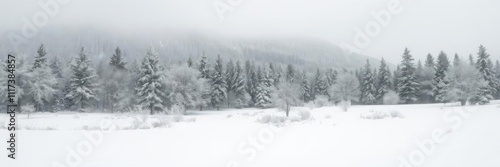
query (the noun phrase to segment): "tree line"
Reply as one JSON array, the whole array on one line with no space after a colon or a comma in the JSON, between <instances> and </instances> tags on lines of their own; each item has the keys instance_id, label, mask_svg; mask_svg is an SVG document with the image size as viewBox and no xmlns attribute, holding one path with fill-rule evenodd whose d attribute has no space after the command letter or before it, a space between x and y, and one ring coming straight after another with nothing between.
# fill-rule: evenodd
<instances>
[{"instance_id":1,"label":"tree line","mask_svg":"<svg viewBox=\"0 0 500 167\"><path fill-rule=\"evenodd\" d=\"M500 98L500 64L497 59L495 66L484 47L480 45L476 60L470 54L468 61L455 54L453 62L449 61L447 54L441 51L436 59L429 53L423 65L420 60L416 63L409 50L405 49L401 62L392 73L384 59L382 59L379 68L372 68L368 60L363 68L352 71L329 68L324 69L318 68L314 71L307 71L290 64L256 63L248 60L244 62L231 60L223 61L219 55L213 63L203 54L199 60L194 60L190 57L187 61L173 64L160 64L159 56L154 47L148 48L139 63L126 63L121 49L117 47L108 62L101 62L95 67L89 59L84 48L68 62L61 63L55 55L49 62L46 49L43 43L34 57L34 62L30 63L21 57L16 64L16 82L18 89L17 95L19 104L32 105L36 111L51 111L74 110L84 111L93 110L103 110L113 112L131 111L139 108L146 109L152 114L158 112L178 110L183 113L190 109L208 109L255 107L265 108L278 107L288 112L291 106L298 106L307 103L317 103L322 100L334 103L344 102L369 105L378 104L387 104L442 103L459 101L463 106L468 102L472 104L487 104L491 99ZM7 63L2 63L2 72L7 73ZM1 77L2 82L6 82L7 77ZM4 102L8 95L2 94ZM7 93L4 89L0 93Z\"/></svg>"}]
</instances>

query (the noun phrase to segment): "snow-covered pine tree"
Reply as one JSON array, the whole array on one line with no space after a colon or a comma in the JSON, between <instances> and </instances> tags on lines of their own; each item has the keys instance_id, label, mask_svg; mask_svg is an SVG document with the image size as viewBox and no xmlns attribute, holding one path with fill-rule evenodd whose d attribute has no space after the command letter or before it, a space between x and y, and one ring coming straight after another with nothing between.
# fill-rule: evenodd
<instances>
[{"instance_id":1,"label":"snow-covered pine tree","mask_svg":"<svg viewBox=\"0 0 500 167\"><path fill-rule=\"evenodd\" d=\"M317 98L315 97L317 96L324 95L328 96L328 91L329 87L325 76L320 70L321 69L317 68L315 77L313 82L314 84L314 90L312 96L313 99Z\"/></svg>"},{"instance_id":2,"label":"snow-covered pine tree","mask_svg":"<svg viewBox=\"0 0 500 167\"><path fill-rule=\"evenodd\" d=\"M118 46L115 50L115 52L110 59L109 65L110 64L113 68L113 70L123 70L127 69L125 67L126 63L124 62L121 50Z\"/></svg>"},{"instance_id":3,"label":"snow-covered pine tree","mask_svg":"<svg viewBox=\"0 0 500 167\"><path fill-rule=\"evenodd\" d=\"M420 96L419 98L420 102L425 103L429 103L434 102L434 98L433 97L434 93L433 90L433 86L435 74L435 62L433 56L430 54L428 54L424 64L419 75L420 75L418 79L420 86Z\"/></svg>"},{"instance_id":4,"label":"snow-covered pine tree","mask_svg":"<svg viewBox=\"0 0 500 167\"><path fill-rule=\"evenodd\" d=\"M210 72L207 58L204 52L202 56L202 57L198 65L198 69L200 72L200 78L209 79L210 79Z\"/></svg>"},{"instance_id":5,"label":"snow-covered pine tree","mask_svg":"<svg viewBox=\"0 0 500 167\"><path fill-rule=\"evenodd\" d=\"M223 64L222 60L218 54L218 57L214 66L214 69L211 75L211 89L210 93L211 97L211 102L212 106L218 110L220 109L220 105L225 99L227 94L226 89L227 86L223 71Z\"/></svg>"},{"instance_id":6,"label":"snow-covered pine tree","mask_svg":"<svg viewBox=\"0 0 500 167\"><path fill-rule=\"evenodd\" d=\"M376 93L376 101L380 104L382 104L384 96L385 96L390 89L391 85L390 76L390 72L389 68L386 63L384 59L382 58L378 72L377 76Z\"/></svg>"},{"instance_id":7,"label":"snow-covered pine tree","mask_svg":"<svg viewBox=\"0 0 500 167\"><path fill-rule=\"evenodd\" d=\"M399 88L398 88L400 76L400 65L398 65L400 64L396 65L396 68L393 73L393 88L396 93L399 93Z\"/></svg>"},{"instance_id":8,"label":"snow-covered pine tree","mask_svg":"<svg viewBox=\"0 0 500 167\"><path fill-rule=\"evenodd\" d=\"M238 107L242 107L244 104L243 100L244 98L245 93L244 91L245 85L242 72L243 72L239 61L237 61L236 66L234 65L233 60L230 60L227 64L226 69L226 73L225 73L227 89L226 88L227 96L226 100L228 107L234 106Z\"/></svg>"},{"instance_id":9,"label":"snow-covered pine tree","mask_svg":"<svg viewBox=\"0 0 500 167\"><path fill-rule=\"evenodd\" d=\"M471 65L475 65L476 63L474 60L473 55L471 54L469 54L469 64Z\"/></svg>"},{"instance_id":10,"label":"snow-covered pine tree","mask_svg":"<svg viewBox=\"0 0 500 167\"><path fill-rule=\"evenodd\" d=\"M35 61L33 67L33 69L40 68L42 66L47 65L47 61L45 55L46 57L47 52L45 47L43 43L42 43L38 50L37 51L37 55L35 57Z\"/></svg>"},{"instance_id":11,"label":"snow-covered pine tree","mask_svg":"<svg viewBox=\"0 0 500 167\"><path fill-rule=\"evenodd\" d=\"M456 54L454 55L453 66L460 66L461 61L460 58L458 54Z\"/></svg>"},{"instance_id":12,"label":"snow-covered pine tree","mask_svg":"<svg viewBox=\"0 0 500 167\"><path fill-rule=\"evenodd\" d=\"M255 86L258 82L256 79L256 73L255 69L254 64L247 60L245 63L245 75L245 88L246 92L250 95L251 100L250 105L254 105L256 101L256 90Z\"/></svg>"},{"instance_id":13,"label":"snow-covered pine tree","mask_svg":"<svg viewBox=\"0 0 500 167\"><path fill-rule=\"evenodd\" d=\"M495 65L495 69L497 84L497 94L496 99L500 99L500 61L498 60L497 60Z\"/></svg>"},{"instance_id":14,"label":"snow-covered pine tree","mask_svg":"<svg viewBox=\"0 0 500 167\"><path fill-rule=\"evenodd\" d=\"M302 101L307 103L308 102L311 100L312 100L312 98L310 94L311 90L310 89L308 80L309 80L307 76L305 69L302 73L301 80L300 94L300 98Z\"/></svg>"},{"instance_id":15,"label":"snow-covered pine tree","mask_svg":"<svg viewBox=\"0 0 500 167\"><path fill-rule=\"evenodd\" d=\"M433 68L434 70L435 66L435 62L433 56L429 53L426 58L424 65L426 67Z\"/></svg>"},{"instance_id":16,"label":"snow-covered pine tree","mask_svg":"<svg viewBox=\"0 0 500 167\"><path fill-rule=\"evenodd\" d=\"M419 90L419 84L415 76L415 68L413 62L414 59L410 53L410 51L406 48L403 55L403 60L402 60L399 74L398 85L398 89L401 102L407 104L416 102L418 100Z\"/></svg>"},{"instance_id":17,"label":"snow-covered pine tree","mask_svg":"<svg viewBox=\"0 0 500 167\"><path fill-rule=\"evenodd\" d=\"M96 100L96 89L95 91L97 85L95 80L97 76L93 68L91 67L90 62L85 53L83 47L80 52L78 57L77 57L71 62L71 66L72 74L70 78L69 85L69 91L66 97L71 103L71 106L76 108L83 109L87 108L90 104L91 100Z\"/></svg>"},{"instance_id":18,"label":"snow-covered pine tree","mask_svg":"<svg viewBox=\"0 0 500 167\"><path fill-rule=\"evenodd\" d=\"M334 84L336 80L337 72L337 71L330 68L328 68L326 74L328 85L330 86Z\"/></svg>"},{"instance_id":19,"label":"snow-covered pine tree","mask_svg":"<svg viewBox=\"0 0 500 167\"><path fill-rule=\"evenodd\" d=\"M288 64L287 66L285 80L286 78L286 81L291 83L294 82L295 78L295 69L293 65L292 64Z\"/></svg>"},{"instance_id":20,"label":"snow-covered pine tree","mask_svg":"<svg viewBox=\"0 0 500 167\"><path fill-rule=\"evenodd\" d=\"M491 61L485 47L481 45L479 48L477 61L475 65L476 67L479 71L481 75L487 83L488 85L481 88L481 89L480 93L479 93L471 99L471 103L476 104L476 103L483 104L489 103L489 100L492 100L494 95L496 94L497 83L494 72L489 62L487 61Z\"/></svg>"},{"instance_id":21,"label":"snow-covered pine tree","mask_svg":"<svg viewBox=\"0 0 500 167\"><path fill-rule=\"evenodd\" d=\"M236 64L235 72L235 76L233 82L233 91L236 98L235 102L235 106L237 107L241 107L245 106L245 105L249 99L248 100L248 96L245 91L245 83L243 73L243 69L242 69L240 61L237 61Z\"/></svg>"},{"instance_id":22,"label":"snow-covered pine tree","mask_svg":"<svg viewBox=\"0 0 500 167\"><path fill-rule=\"evenodd\" d=\"M374 84L374 78L372 73L372 69L370 65L369 60L367 60L364 69L361 74L362 76L362 81L360 87L361 94L360 99L361 103L366 104L373 104L376 102L376 98L375 94L376 90Z\"/></svg>"},{"instance_id":23,"label":"snow-covered pine tree","mask_svg":"<svg viewBox=\"0 0 500 167\"><path fill-rule=\"evenodd\" d=\"M226 67L225 75L226 85L226 92L228 93L232 91L233 91L234 87L234 83L233 81L235 80L236 76L235 68L234 63L232 59L230 59L227 64ZM230 100L229 98L228 100ZM229 103L228 104L229 106Z\"/></svg>"},{"instance_id":24,"label":"snow-covered pine tree","mask_svg":"<svg viewBox=\"0 0 500 167\"><path fill-rule=\"evenodd\" d=\"M190 56L187 61L188 68L189 66L190 68L193 66L193 62L191 56Z\"/></svg>"},{"instance_id":25,"label":"snow-covered pine tree","mask_svg":"<svg viewBox=\"0 0 500 167\"><path fill-rule=\"evenodd\" d=\"M115 52L111 58L109 64L112 70L105 75L107 82L104 83L105 92L109 102L108 102L112 112L119 110L123 110L128 107L130 107L130 98L132 91L128 88L126 84L122 84L127 82L128 77L127 68L124 66L127 64L124 60L122 53L119 47L115 48Z\"/></svg>"},{"instance_id":26,"label":"snow-covered pine tree","mask_svg":"<svg viewBox=\"0 0 500 167\"><path fill-rule=\"evenodd\" d=\"M159 66L159 56L155 49L151 46L147 51L145 56L139 68L139 78L137 82L136 92L137 91L138 104L150 110L150 115L154 114L154 111L160 111L164 109L164 100L166 96L164 93L164 74L161 70Z\"/></svg>"},{"instance_id":27,"label":"snow-covered pine tree","mask_svg":"<svg viewBox=\"0 0 500 167\"><path fill-rule=\"evenodd\" d=\"M55 56L52 60L50 64L50 67L54 76L58 78L62 78L63 77L62 74L62 70L60 64L61 64L57 56Z\"/></svg>"},{"instance_id":28,"label":"snow-covered pine tree","mask_svg":"<svg viewBox=\"0 0 500 167\"><path fill-rule=\"evenodd\" d=\"M273 83L273 81L268 70L265 67L264 70L262 72L261 77L257 86L256 97L256 104L255 104L257 107L266 108L271 106L272 104Z\"/></svg>"},{"instance_id":29,"label":"snow-covered pine tree","mask_svg":"<svg viewBox=\"0 0 500 167\"><path fill-rule=\"evenodd\" d=\"M275 65L271 62L269 63L270 75L273 80L273 86L275 86L275 87L279 85L279 83L281 80L282 71L280 70L282 70L280 66L277 66Z\"/></svg>"},{"instance_id":30,"label":"snow-covered pine tree","mask_svg":"<svg viewBox=\"0 0 500 167\"><path fill-rule=\"evenodd\" d=\"M441 51L437 59L437 63L436 63L434 80L433 85L433 89L434 97L437 102L446 102L444 97L446 94L446 82L444 79L446 71L448 71L450 64L450 63L446 54L442 51Z\"/></svg>"}]
</instances>

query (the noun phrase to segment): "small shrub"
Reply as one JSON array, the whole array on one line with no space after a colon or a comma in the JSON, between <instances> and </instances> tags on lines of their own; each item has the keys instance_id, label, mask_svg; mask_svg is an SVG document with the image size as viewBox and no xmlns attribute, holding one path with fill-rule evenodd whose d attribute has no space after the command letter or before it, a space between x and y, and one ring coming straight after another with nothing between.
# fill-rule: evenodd
<instances>
[{"instance_id":1,"label":"small shrub","mask_svg":"<svg viewBox=\"0 0 500 167\"><path fill-rule=\"evenodd\" d=\"M398 104L399 100L400 102L399 96L396 92L392 91L389 91L383 98L383 103L386 105L393 105Z\"/></svg>"},{"instance_id":2,"label":"small shrub","mask_svg":"<svg viewBox=\"0 0 500 167\"><path fill-rule=\"evenodd\" d=\"M324 119L325 118L329 119L333 117L330 115L325 115Z\"/></svg>"},{"instance_id":3,"label":"small shrub","mask_svg":"<svg viewBox=\"0 0 500 167\"><path fill-rule=\"evenodd\" d=\"M173 121L176 122L180 122L184 120L184 119L183 115L173 115L172 118Z\"/></svg>"},{"instance_id":4,"label":"small shrub","mask_svg":"<svg viewBox=\"0 0 500 167\"><path fill-rule=\"evenodd\" d=\"M87 125L83 125L81 129L83 130L90 131L94 131L101 130L101 128L97 126L93 126L91 127Z\"/></svg>"},{"instance_id":5,"label":"small shrub","mask_svg":"<svg viewBox=\"0 0 500 167\"><path fill-rule=\"evenodd\" d=\"M351 105L351 101L349 100L345 101L347 100L343 100L339 102L339 106L341 107L342 111L346 111L345 112L349 110L347 109L349 109Z\"/></svg>"},{"instance_id":6,"label":"small shrub","mask_svg":"<svg viewBox=\"0 0 500 167\"><path fill-rule=\"evenodd\" d=\"M329 101L327 96L321 95L315 97L317 98L314 101L315 107L318 108L322 107L327 106L329 105Z\"/></svg>"},{"instance_id":7,"label":"small shrub","mask_svg":"<svg viewBox=\"0 0 500 167\"><path fill-rule=\"evenodd\" d=\"M196 122L196 118L194 117L193 117L186 119L185 122L192 123L192 122Z\"/></svg>"},{"instance_id":8,"label":"small shrub","mask_svg":"<svg viewBox=\"0 0 500 167\"><path fill-rule=\"evenodd\" d=\"M148 121L147 123L148 118L147 115L141 115L143 116L139 116L133 117L133 119L130 126L130 129L150 129L150 126L148 126Z\"/></svg>"},{"instance_id":9,"label":"small shrub","mask_svg":"<svg viewBox=\"0 0 500 167\"><path fill-rule=\"evenodd\" d=\"M311 114L310 111L302 110L300 112L299 110L299 115L302 121L305 120L309 119L311 118Z\"/></svg>"},{"instance_id":10,"label":"small shrub","mask_svg":"<svg viewBox=\"0 0 500 167\"><path fill-rule=\"evenodd\" d=\"M404 118L404 116L401 112L397 111L393 111L389 112L390 117L393 118Z\"/></svg>"},{"instance_id":11,"label":"small shrub","mask_svg":"<svg viewBox=\"0 0 500 167\"><path fill-rule=\"evenodd\" d=\"M377 120L387 118L404 118L404 115L398 111L385 112L379 111L375 111L371 110L367 113L364 113L360 114L360 118L365 119Z\"/></svg>"},{"instance_id":12,"label":"small shrub","mask_svg":"<svg viewBox=\"0 0 500 167\"><path fill-rule=\"evenodd\" d=\"M234 117L230 114L229 114L225 117L228 118Z\"/></svg>"},{"instance_id":13,"label":"small shrub","mask_svg":"<svg viewBox=\"0 0 500 167\"><path fill-rule=\"evenodd\" d=\"M287 119L285 115L282 113L276 113L272 114L264 114L257 118L257 122L263 123L265 124L269 124L280 125L284 123Z\"/></svg>"},{"instance_id":14,"label":"small shrub","mask_svg":"<svg viewBox=\"0 0 500 167\"><path fill-rule=\"evenodd\" d=\"M383 119L389 116L387 113L383 112L370 110L369 112L364 114L360 114L360 118L365 119L369 119L374 120Z\"/></svg>"},{"instance_id":15,"label":"small shrub","mask_svg":"<svg viewBox=\"0 0 500 167\"><path fill-rule=\"evenodd\" d=\"M172 119L169 117L165 115L160 115L157 117L157 121L152 123L153 124L151 124L153 128L170 127L171 127L172 123Z\"/></svg>"}]
</instances>

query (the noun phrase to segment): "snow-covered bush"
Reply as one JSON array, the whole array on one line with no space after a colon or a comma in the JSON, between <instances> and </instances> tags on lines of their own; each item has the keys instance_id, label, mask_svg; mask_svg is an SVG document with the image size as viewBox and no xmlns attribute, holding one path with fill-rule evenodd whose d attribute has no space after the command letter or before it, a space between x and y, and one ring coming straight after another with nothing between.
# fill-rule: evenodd
<instances>
[{"instance_id":1,"label":"snow-covered bush","mask_svg":"<svg viewBox=\"0 0 500 167\"><path fill-rule=\"evenodd\" d=\"M390 117L393 118L404 118L404 116L401 112L397 111L393 111L389 112Z\"/></svg>"},{"instance_id":2,"label":"snow-covered bush","mask_svg":"<svg viewBox=\"0 0 500 167\"><path fill-rule=\"evenodd\" d=\"M196 122L196 118L194 117L189 118L185 119L185 122L191 123L192 122Z\"/></svg>"},{"instance_id":3,"label":"snow-covered bush","mask_svg":"<svg viewBox=\"0 0 500 167\"><path fill-rule=\"evenodd\" d=\"M328 114L328 115L323 116L328 119L332 118L332 116Z\"/></svg>"},{"instance_id":4,"label":"snow-covered bush","mask_svg":"<svg viewBox=\"0 0 500 167\"><path fill-rule=\"evenodd\" d=\"M135 116L131 122L129 130L130 129L148 129L151 127L149 126L148 125L148 121L147 123L148 119L149 119L147 115L142 115L138 116Z\"/></svg>"},{"instance_id":5,"label":"snow-covered bush","mask_svg":"<svg viewBox=\"0 0 500 167\"><path fill-rule=\"evenodd\" d=\"M346 101L347 100L341 100L343 101L339 102L339 106L341 107L342 111L347 111L350 107L351 105L351 101L350 100Z\"/></svg>"},{"instance_id":6,"label":"snow-covered bush","mask_svg":"<svg viewBox=\"0 0 500 167\"><path fill-rule=\"evenodd\" d=\"M31 113L32 113L36 110L35 109L34 105L26 105L22 106L22 112L25 112L26 113L28 118L29 118Z\"/></svg>"},{"instance_id":7,"label":"snow-covered bush","mask_svg":"<svg viewBox=\"0 0 500 167\"><path fill-rule=\"evenodd\" d=\"M392 91L389 91L383 98L383 104L387 105L391 105L398 104L399 100L400 102L399 96L396 92Z\"/></svg>"},{"instance_id":8,"label":"snow-covered bush","mask_svg":"<svg viewBox=\"0 0 500 167\"><path fill-rule=\"evenodd\" d=\"M368 113L360 114L360 118L365 119L369 119L374 120L383 119L387 117L389 117L389 115L385 112L370 110Z\"/></svg>"},{"instance_id":9,"label":"snow-covered bush","mask_svg":"<svg viewBox=\"0 0 500 167\"><path fill-rule=\"evenodd\" d=\"M169 117L165 115L161 115L157 117L157 121L152 123L152 127L154 128L169 127L170 127L172 123L172 119Z\"/></svg>"},{"instance_id":10,"label":"snow-covered bush","mask_svg":"<svg viewBox=\"0 0 500 167\"><path fill-rule=\"evenodd\" d=\"M265 114L259 115L261 116L257 118L257 122L263 123L266 124L282 125L287 119L286 115L283 113L269 113Z\"/></svg>"},{"instance_id":11,"label":"snow-covered bush","mask_svg":"<svg viewBox=\"0 0 500 167\"><path fill-rule=\"evenodd\" d=\"M404 116L398 111L390 111L392 112L377 111L371 110L367 113L362 113L360 114L360 118L365 119L377 120L387 118L404 118Z\"/></svg>"},{"instance_id":12,"label":"snow-covered bush","mask_svg":"<svg viewBox=\"0 0 500 167\"><path fill-rule=\"evenodd\" d=\"M298 113L299 117L300 115L301 120L306 120L311 118L311 114L310 111L306 110L300 110Z\"/></svg>"},{"instance_id":13,"label":"snow-covered bush","mask_svg":"<svg viewBox=\"0 0 500 167\"><path fill-rule=\"evenodd\" d=\"M173 115L172 118L173 121L176 122L182 122L184 119L183 115Z\"/></svg>"},{"instance_id":14,"label":"snow-covered bush","mask_svg":"<svg viewBox=\"0 0 500 167\"><path fill-rule=\"evenodd\" d=\"M329 104L329 99L328 97L323 95L316 96L316 99L314 101L315 107L318 108L326 106L330 105Z\"/></svg>"}]
</instances>

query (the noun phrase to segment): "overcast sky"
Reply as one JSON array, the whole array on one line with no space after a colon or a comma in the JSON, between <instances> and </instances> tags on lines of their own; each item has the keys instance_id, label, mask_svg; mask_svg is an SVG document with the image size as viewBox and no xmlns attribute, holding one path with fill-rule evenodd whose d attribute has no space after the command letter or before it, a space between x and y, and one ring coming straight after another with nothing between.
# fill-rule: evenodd
<instances>
[{"instance_id":1,"label":"overcast sky","mask_svg":"<svg viewBox=\"0 0 500 167\"><path fill-rule=\"evenodd\" d=\"M399 2L402 10L399 14L391 15L392 19L388 25L382 27L380 33L370 37L371 43L365 47L357 47L362 54L378 58L383 57L394 63L398 62L405 47L409 48L417 59L424 59L427 53L437 55L440 50L444 50L450 57L456 53L464 57L471 53L476 54L479 44L483 44L496 60L500 57L500 1L496 0L319 0L144 0L140 1L124 0L70 0L68 4L62 5L59 12L50 21L48 25L40 28L67 26L76 27L93 27L127 33L132 32L143 32L155 29L165 29L182 30L229 35L244 35L254 37L275 35L286 36L308 36L320 38L338 45L345 43L352 45L356 35L355 28L358 27L363 30L368 23L376 21L370 13L386 10L391 1ZM33 21L33 15L42 10L37 0L0 0L0 30L17 31L23 26L22 17ZM232 5L230 10L225 12L222 20L214 6L218 2L219 6ZM235 5L229 2L242 2ZM39 0L44 3L49 0Z\"/></svg>"}]
</instances>

